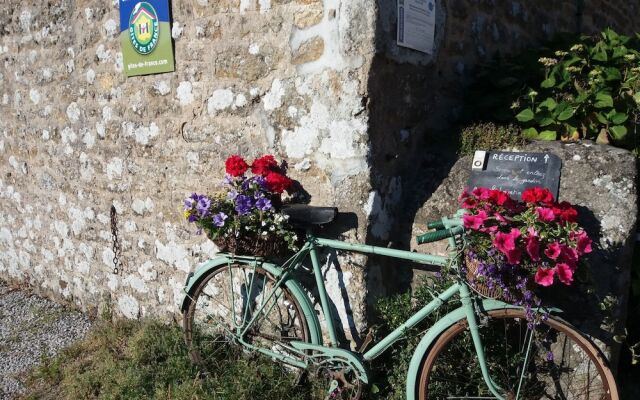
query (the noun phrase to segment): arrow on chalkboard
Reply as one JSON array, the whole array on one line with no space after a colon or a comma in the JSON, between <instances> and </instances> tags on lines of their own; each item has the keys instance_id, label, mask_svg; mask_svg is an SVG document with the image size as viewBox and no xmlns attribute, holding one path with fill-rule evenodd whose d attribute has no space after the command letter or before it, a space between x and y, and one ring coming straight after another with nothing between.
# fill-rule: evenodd
<instances>
[{"instance_id":1,"label":"arrow on chalkboard","mask_svg":"<svg viewBox=\"0 0 640 400\"><path fill-rule=\"evenodd\" d=\"M549 155L545 155L544 157L545 161L545 164L547 164L549 159Z\"/></svg>"}]
</instances>

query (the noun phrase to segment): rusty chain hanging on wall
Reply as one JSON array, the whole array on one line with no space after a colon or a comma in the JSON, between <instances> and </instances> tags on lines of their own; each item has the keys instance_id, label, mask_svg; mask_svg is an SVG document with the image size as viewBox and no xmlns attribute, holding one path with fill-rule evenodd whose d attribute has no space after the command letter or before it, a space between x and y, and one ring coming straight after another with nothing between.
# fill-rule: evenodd
<instances>
[{"instance_id":1,"label":"rusty chain hanging on wall","mask_svg":"<svg viewBox=\"0 0 640 400\"><path fill-rule=\"evenodd\" d=\"M113 274L118 275L122 269L122 261L120 260L121 254L121 247L120 242L118 237L117 218L117 212L115 206L112 205L110 210L111 220L111 228L113 244L113 251L114 255L113 260L114 265Z\"/></svg>"}]
</instances>

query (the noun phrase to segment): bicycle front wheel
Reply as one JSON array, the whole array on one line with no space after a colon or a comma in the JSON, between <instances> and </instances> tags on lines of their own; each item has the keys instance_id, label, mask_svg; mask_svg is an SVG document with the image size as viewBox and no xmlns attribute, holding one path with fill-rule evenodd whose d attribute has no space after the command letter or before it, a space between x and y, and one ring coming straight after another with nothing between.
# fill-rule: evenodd
<instances>
[{"instance_id":1,"label":"bicycle front wheel","mask_svg":"<svg viewBox=\"0 0 640 400\"><path fill-rule=\"evenodd\" d=\"M552 317L533 327L528 324L523 311L514 309L503 309L489 312L487 322L481 325L480 331L487 365L494 383L500 387L503 397L508 400L558 399L575 400L589 400L596 399L619 400L614 378L599 351L594 345L569 325ZM488 390L482 374L466 319L462 320L442 333L422 362L418 392L418 399L453 399L472 398L493 399L497 398Z\"/></svg>"},{"instance_id":2,"label":"bicycle front wheel","mask_svg":"<svg viewBox=\"0 0 640 400\"><path fill-rule=\"evenodd\" d=\"M200 282L190 296L190 301L183 315L183 323L186 343L195 362L215 366L216 360L239 357L245 354L251 354L265 350L269 353L286 356L298 360L302 359L299 353L289 345L291 341L309 341L309 330L301 307L289 290L283 285L279 285L273 276L260 267L243 264L228 264L216 268Z\"/></svg>"}]
</instances>

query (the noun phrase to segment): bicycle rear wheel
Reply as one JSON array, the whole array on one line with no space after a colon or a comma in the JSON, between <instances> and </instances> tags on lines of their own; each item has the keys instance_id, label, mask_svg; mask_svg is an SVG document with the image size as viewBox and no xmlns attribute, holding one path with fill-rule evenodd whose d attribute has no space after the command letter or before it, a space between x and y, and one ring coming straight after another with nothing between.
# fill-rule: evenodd
<instances>
[{"instance_id":1,"label":"bicycle rear wheel","mask_svg":"<svg viewBox=\"0 0 640 400\"><path fill-rule=\"evenodd\" d=\"M217 360L239 357L244 354L252 354L261 349L300 360L302 356L288 344L292 341L309 341L309 332L306 320L299 304L291 293L284 285L278 286L275 278L262 268L244 264L230 264L217 267L200 282L190 296L190 301L183 314L183 321L185 340L191 351L192 359L196 362L214 367ZM250 329L241 335L248 324Z\"/></svg>"},{"instance_id":2,"label":"bicycle rear wheel","mask_svg":"<svg viewBox=\"0 0 640 400\"><path fill-rule=\"evenodd\" d=\"M532 400L547 399L585 400L598 399L619 400L614 378L599 351L594 345L569 325L552 317L532 328L528 324L523 311L514 309L505 309L488 312L488 322L479 329L491 378L502 390L504 399ZM494 399L483 378L466 320L462 320L443 332L425 357L421 368L418 392L418 399L449 399L472 398Z\"/></svg>"}]
</instances>

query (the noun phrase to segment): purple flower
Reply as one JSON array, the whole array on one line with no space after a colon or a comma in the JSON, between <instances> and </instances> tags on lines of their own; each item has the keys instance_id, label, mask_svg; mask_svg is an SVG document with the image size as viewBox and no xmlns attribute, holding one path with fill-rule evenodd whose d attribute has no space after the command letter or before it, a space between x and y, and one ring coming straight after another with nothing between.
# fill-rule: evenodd
<instances>
[{"instance_id":1,"label":"purple flower","mask_svg":"<svg viewBox=\"0 0 640 400\"><path fill-rule=\"evenodd\" d=\"M193 207L199 200L202 196L198 195L197 193L193 193L193 194L184 200L184 206L185 210L188 210L193 208Z\"/></svg>"},{"instance_id":2,"label":"purple flower","mask_svg":"<svg viewBox=\"0 0 640 400\"><path fill-rule=\"evenodd\" d=\"M238 195L238 192L236 191L230 191L229 193L228 191L227 198L230 200L235 200Z\"/></svg>"},{"instance_id":3,"label":"purple flower","mask_svg":"<svg viewBox=\"0 0 640 400\"><path fill-rule=\"evenodd\" d=\"M221 212L219 213L214 215L213 218L213 224L218 227L223 227L225 223L225 221L228 217L225 213Z\"/></svg>"},{"instance_id":4,"label":"purple flower","mask_svg":"<svg viewBox=\"0 0 640 400\"><path fill-rule=\"evenodd\" d=\"M272 204L270 200L266 198L262 197L263 198L259 198L256 202L256 206L259 210L264 211L270 210L272 208Z\"/></svg>"},{"instance_id":5,"label":"purple flower","mask_svg":"<svg viewBox=\"0 0 640 400\"><path fill-rule=\"evenodd\" d=\"M208 214L209 209L211 205L211 200L205 196L201 196L196 205L196 209L202 218Z\"/></svg>"},{"instance_id":6,"label":"purple flower","mask_svg":"<svg viewBox=\"0 0 640 400\"><path fill-rule=\"evenodd\" d=\"M550 351L548 351L547 354L547 361L551 362L554 361L554 354Z\"/></svg>"},{"instance_id":7,"label":"purple flower","mask_svg":"<svg viewBox=\"0 0 640 400\"><path fill-rule=\"evenodd\" d=\"M233 183L233 177L231 175L227 174L225 174L223 181L224 184L228 184L229 185Z\"/></svg>"},{"instance_id":8,"label":"purple flower","mask_svg":"<svg viewBox=\"0 0 640 400\"><path fill-rule=\"evenodd\" d=\"M235 209L238 213L240 215L245 215L251 212L251 208L253 207L252 200L249 196L242 195L238 195L235 199Z\"/></svg>"}]
</instances>

